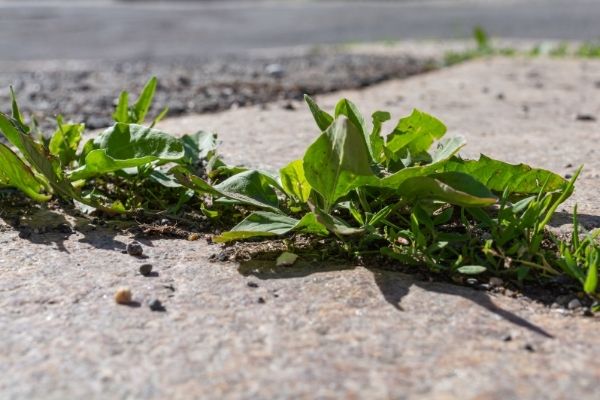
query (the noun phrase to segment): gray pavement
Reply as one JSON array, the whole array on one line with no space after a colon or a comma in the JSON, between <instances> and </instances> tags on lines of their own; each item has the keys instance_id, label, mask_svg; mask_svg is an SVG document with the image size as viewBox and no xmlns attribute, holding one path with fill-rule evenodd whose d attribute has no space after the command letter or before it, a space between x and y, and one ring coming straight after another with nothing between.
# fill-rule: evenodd
<instances>
[{"instance_id":1,"label":"gray pavement","mask_svg":"<svg viewBox=\"0 0 600 400\"><path fill-rule=\"evenodd\" d=\"M546 306L510 290L484 292L379 268L376 262L367 266L321 262L305 253L293 267L275 268L273 259L289 245L272 241L253 261L242 261L257 248L236 245L238 259L220 246L199 241L141 236L147 260L121 253L132 237L109 228L119 221L96 227L83 218L43 208L22 210L18 225L4 212L0 218L0 399L19 399L417 399L532 400L597 399L600 374L599 317L582 317L581 312ZM441 118L449 126L449 135L463 134L468 138L467 155L475 156L480 152L513 162L523 161L569 174L581 163L587 164L574 194L586 228L600 227L598 136L600 122L576 120L575 113L600 114L600 60L489 59L362 89L318 96L319 104L329 110L342 95L356 101L365 114L376 109L390 110L396 119L416 106ZM219 130L222 154L230 161L275 168L296 157L318 134L309 112L298 104L294 111L271 104L267 108L245 107L217 114L163 120L162 127L170 132L181 133L202 128ZM112 295L119 286L130 286L135 303L130 307L115 305ZM141 263L152 263L157 276L145 277L136 272ZM156 297L163 302L167 312L151 312L146 302ZM73 233L65 233L64 223L74 226ZM572 202L558 211L566 216ZM210 262L223 256L228 262Z\"/></svg>"},{"instance_id":2,"label":"gray pavement","mask_svg":"<svg viewBox=\"0 0 600 400\"><path fill-rule=\"evenodd\" d=\"M593 0L554 0L458 1L387 2L371 1L339 1L317 2L291 1L251 2L247 1L193 2L53 2L0 1L0 60L79 59L130 59L210 56L289 46L425 38L442 39L467 37L475 25L483 25L494 36L510 38L593 40L600 37L600 2Z\"/></svg>"}]
</instances>

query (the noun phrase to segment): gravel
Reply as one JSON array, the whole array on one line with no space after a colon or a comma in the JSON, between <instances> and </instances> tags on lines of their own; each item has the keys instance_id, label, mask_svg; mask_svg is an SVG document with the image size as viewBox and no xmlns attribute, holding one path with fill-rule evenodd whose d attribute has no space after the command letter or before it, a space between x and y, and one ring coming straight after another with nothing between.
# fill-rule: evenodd
<instances>
[{"instance_id":1,"label":"gravel","mask_svg":"<svg viewBox=\"0 0 600 400\"><path fill-rule=\"evenodd\" d=\"M128 255L140 257L143 253L143 249L142 245L138 242L137 241L133 241L129 243L128 243L126 247L126 251Z\"/></svg>"},{"instance_id":2,"label":"gravel","mask_svg":"<svg viewBox=\"0 0 600 400\"><path fill-rule=\"evenodd\" d=\"M110 125L114 104L121 90L133 92L133 100L148 79L155 74L159 79L154 108L149 115L157 115L163 107L169 106L169 117L190 113L214 112L234 107L258 104L280 99L301 99L304 93L315 94L343 89L364 87L387 79L404 77L428 70L432 64L429 59L418 60L408 56L396 56L364 54L350 54L330 49L326 52L315 50L305 50L292 54L261 56L223 56L211 59L195 58L166 61L102 62L73 61L60 63L46 62L0 63L0 111L8 112L10 108L9 85L14 86L22 111L27 115L33 115L46 133L51 133L55 127L54 118L59 112L68 120L86 123L87 128L96 129Z\"/></svg>"}]
</instances>

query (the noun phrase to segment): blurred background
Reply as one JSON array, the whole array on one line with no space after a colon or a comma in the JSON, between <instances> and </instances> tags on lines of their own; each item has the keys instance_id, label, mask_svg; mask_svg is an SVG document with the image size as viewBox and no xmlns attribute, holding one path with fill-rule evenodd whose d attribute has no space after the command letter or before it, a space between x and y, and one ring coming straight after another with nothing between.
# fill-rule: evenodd
<instances>
[{"instance_id":1,"label":"blurred background","mask_svg":"<svg viewBox=\"0 0 600 400\"><path fill-rule=\"evenodd\" d=\"M435 67L436 43L460 43L470 38L474 27L480 25L494 38L532 41L594 41L600 38L600 0L398 0L394 1L208 0L166 1L124 0L0 0L0 110L8 107L8 85L14 85L25 110L34 112L43 124L60 109L68 118L85 121L91 129L106 125L114 99L120 89L137 90L152 74L160 77L158 104L169 105L171 115L193 112L205 112L278 99L296 100L305 92L312 94L346 88L360 87L391 78L403 77Z\"/></svg>"}]
</instances>

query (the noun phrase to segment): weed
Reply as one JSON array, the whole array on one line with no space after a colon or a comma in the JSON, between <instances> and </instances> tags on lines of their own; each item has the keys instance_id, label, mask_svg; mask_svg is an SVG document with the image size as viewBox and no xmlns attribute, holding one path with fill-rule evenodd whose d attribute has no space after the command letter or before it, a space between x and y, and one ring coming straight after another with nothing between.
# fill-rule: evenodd
<instances>
[{"instance_id":1,"label":"weed","mask_svg":"<svg viewBox=\"0 0 600 400\"><path fill-rule=\"evenodd\" d=\"M134 104L130 106L128 93L122 92L113 117L116 124L81 145L85 127L81 124L66 124L59 116L56 131L49 139L35 139L20 112L14 95L11 116L0 114L0 130L14 148L0 144L0 185L17 188L36 202L44 202L56 195L87 212L97 211L130 215L166 213L177 217L187 210L202 214L214 223L231 229L212 238L216 242L229 242L259 238L282 238L298 234L315 238L333 237L341 252L351 255L381 254L407 265L421 266L452 276L490 274L514 280L518 283L561 275L569 276L593 297L597 292L597 272L600 252L596 233L580 238L576 213L574 219L575 232L568 241L557 238L545 229L557 207L571 195L578 173L569 181L554 173L522 164L514 165L482 156L476 160L465 160L457 154L466 143L461 137L445 138L446 128L442 122L419 109L400 119L387 136L381 134L391 117L387 111L376 111L367 122L353 102L342 98L332 114L322 110L309 96L305 98L320 133L301 158L290 162L276 174L226 165L216 153L216 135L203 131L177 138L153 127L165 112L154 118L149 127L143 126L156 88L154 77L148 83ZM482 30L476 34L479 52L490 52L491 44Z\"/></svg>"}]
</instances>

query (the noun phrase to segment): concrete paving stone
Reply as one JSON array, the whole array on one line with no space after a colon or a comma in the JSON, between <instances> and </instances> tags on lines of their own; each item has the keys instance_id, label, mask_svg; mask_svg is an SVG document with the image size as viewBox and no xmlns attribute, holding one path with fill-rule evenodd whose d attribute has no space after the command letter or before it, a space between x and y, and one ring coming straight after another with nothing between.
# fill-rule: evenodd
<instances>
[{"instance_id":1,"label":"concrete paving stone","mask_svg":"<svg viewBox=\"0 0 600 400\"><path fill-rule=\"evenodd\" d=\"M209 257L221 249L205 242L162 238L141 240L147 260L121 253L132 238L104 228L82 227L71 234L52 231L22 239L14 229L2 224L0 234L0 398L17 399L119 398L123 399L206 398L233 399L281 398L460 399L596 399L600 377L600 347L597 342L598 318L586 318L551 309L523 297L512 298L443 283L422 282L411 275L352 265L318 263L302 258L292 267L273 269L270 261L248 264L209 262ZM594 83L600 79L600 61L493 59L475 62L401 81L391 81L365 90L330 94L316 99L327 109L341 96L349 97L367 112L387 108L397 117L408 114L414 106L434 114L448 124L451 134L462 133L470 140L466 152L472 156L481 152L514 162L524 161L568 174L581 162L587 164L575 196L588 224L597 224L600 212L595 200L598 188L598 122L576 121L576 113L600 113L600 95ZM263 108L243 108L223 113L164 121L162 128L179 133L201 129L216 129L222 141L222 152L229 161L274 169L297 157L317 134L310 115L302 106L290 112L276 103ZM135 303L131 307L114 304L113 296L117 287L130 287ZM151 262L159 276L146 278L137 272L141 263ZM145 301L158 297L167 312L151 312Z\"/></svg>"}]
</instances>

